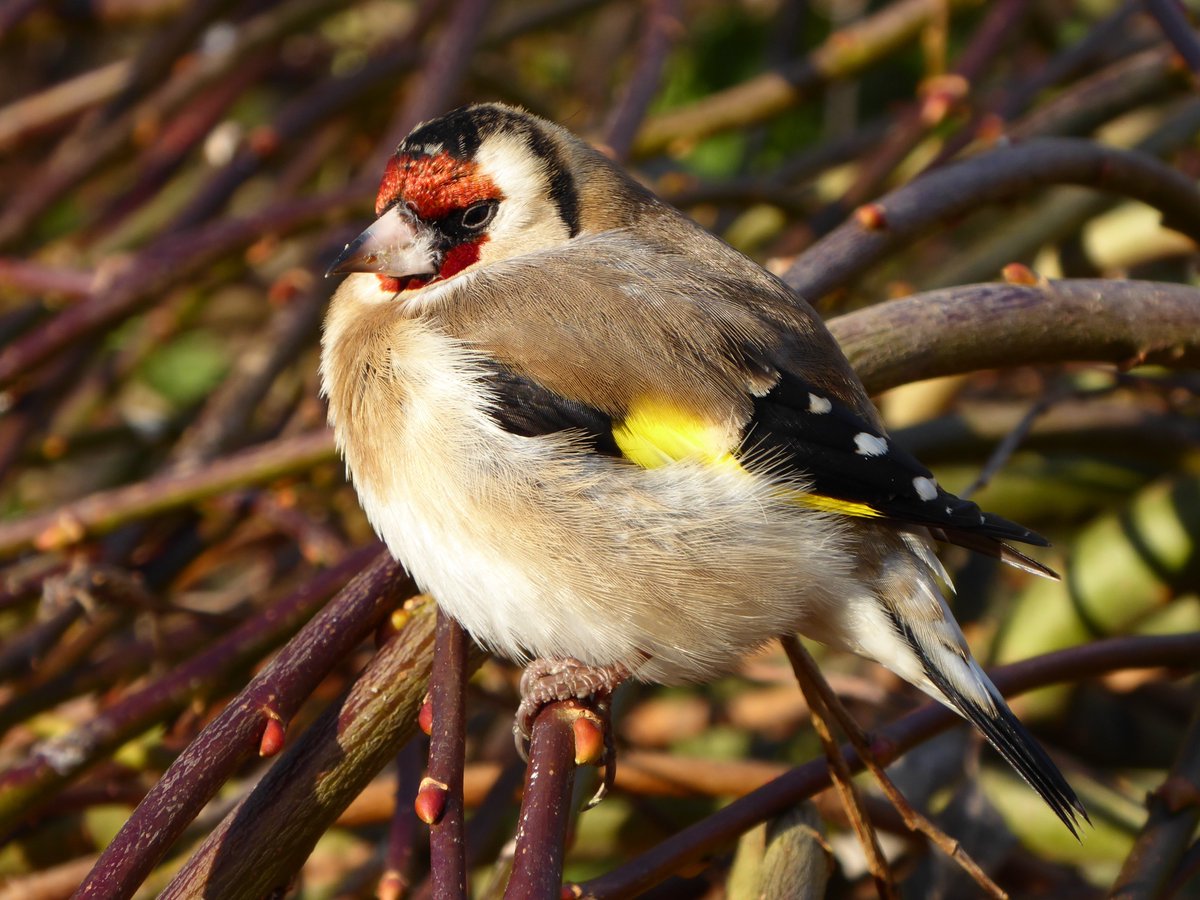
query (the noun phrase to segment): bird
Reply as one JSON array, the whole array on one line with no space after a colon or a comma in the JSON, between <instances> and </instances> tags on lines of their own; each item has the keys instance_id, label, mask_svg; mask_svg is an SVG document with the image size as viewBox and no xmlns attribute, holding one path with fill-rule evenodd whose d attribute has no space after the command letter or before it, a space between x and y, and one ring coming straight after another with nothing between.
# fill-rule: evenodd
<instances>
[{"instance_id":1,"label":"bird","mask_svg":"<svg viewBox=\"0 0 1200 900\"><path fill-rule=\"evenodd\" d=\"M514 106L480 102L415 126L387 162L376 199L376 220L340 253L328 273L346 275L331 297L322 334L320 381L336 443L365 514L386 545L422 588L482 646L527 667L522 682L521 722L550 700L608 694L626 678L665 684L700 682L731 671L747 652L780 635L796 633L876 661L970 721L1075 835L1086 810L1052 760L1012 712L973 656L949 608L950 578L935 552L935 541L963 545L1039 575L1058 576L1011 544L1046 545L1044 537L943 490L929 470L894 442L850 364L814 309L772 274L654 195L617 164L568 130Z\"/></svg>"}]
</instances>

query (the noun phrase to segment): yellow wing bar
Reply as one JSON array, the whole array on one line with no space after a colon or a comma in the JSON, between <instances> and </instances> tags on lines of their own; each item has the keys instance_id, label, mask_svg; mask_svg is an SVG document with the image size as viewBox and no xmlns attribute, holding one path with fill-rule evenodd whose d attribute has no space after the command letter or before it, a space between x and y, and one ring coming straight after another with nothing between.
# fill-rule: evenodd
<instances>
[{"instance_id":1,"label":"yellow wing bar","mask_svg":"<svg viewBox=\"0 0 1200 900\"><path fill-rule=\"evenodd\" d=\"M734 454L738 440L730 434L730 429L660 401L647 401L635 405L624 419L613 426L614 439L623 456L643 468L652 469L674 462L691 460L718 467L731 467L742 472L746 471ZM796 503L816 509L857 517L879 517L883 514L867 504L813 493L794 491L790 493Z\"/></svg>"}]
</instances>

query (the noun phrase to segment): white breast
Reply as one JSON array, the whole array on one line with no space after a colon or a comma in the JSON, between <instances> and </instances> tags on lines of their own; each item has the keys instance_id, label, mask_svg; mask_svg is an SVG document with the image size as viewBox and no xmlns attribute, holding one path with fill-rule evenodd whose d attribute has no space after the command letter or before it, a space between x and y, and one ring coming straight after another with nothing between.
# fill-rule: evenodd
<instances>
[{"instance_id":1,"label":"white breast","mask_svg":"<svg viewBox=\"0 0 1200 900\"><path fill-rule=\"evenodd\" d=\"M729 669L744 650L799 625L815 609L843 601L853 589L842 531L834 517L791 504L769 483L732 470L715 471L697 464L675 464L650 471L595 453L562 434L528 439L505 431L487 415L489 395L478 355L421 320L396 319L384 343L369 343L333 323L327 329L322 368L331 421L363 506L375 529L416 580L480 642L511 658L572 656L594 665L622 662L648 681L689 681ZM823 572L822 579L796 579L796 572Z\"/></svg>"}]
</instances>

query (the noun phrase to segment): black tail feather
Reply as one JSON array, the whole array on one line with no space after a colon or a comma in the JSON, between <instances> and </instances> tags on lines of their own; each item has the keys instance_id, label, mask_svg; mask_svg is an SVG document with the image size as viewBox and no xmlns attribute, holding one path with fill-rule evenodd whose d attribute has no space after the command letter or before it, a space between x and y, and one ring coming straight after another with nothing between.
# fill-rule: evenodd
<instances>
[{"instance_id":1,"label":"black tail feather","mask_svg":"<svg viewBox=\"0 0 1200 900\"><path fill-rule=\"evenodd\" d=\"M945 676L934 666L913 635L908 632L910 644L921 660L927 676L953 707L979 730L991 745L1022 778L1032 788L1041 796L1076 839L1080 839L1079 830L1080 818L1091 824L1086 810L1056 765L1025 726L1019 721L989 681L987 686L995 708L986 708L957 690Z\"/></svg>"},{"instance_id":2,"label":"black tail feather","mask_svg":"<svg viewBox=\"0 0 1200 900\"><path fill-rule=\"evenodd\" d=\"M985 689L989 702L982 702L967 696L959 690L926 650L916 632L898 614L888 612L898 631L918 658L926 676L948 704L975 726L992 746L1045 801L1076 839L1080 839L1080 819L1092 824L1086 810L1058 768L1033 736L1011 711L1002 696L973 660L963 656L962 662L971 667L981 687Z\"/></svg>"},{"instance_id":3,"label":"black tail feather","mask_svg":"<svg viewBox=\"0 0 1200 900\"><path fill-rule=\"evenodd\" d=\"M1078 840L1080 818L1091 824L1086 810L1056 765L1028 730L1017 718L1002 700L997 699L995 711L984 709L964 697L947 694L962 715L976 726L992 746L1043 799Z\"/></svg>"}]
</instances>

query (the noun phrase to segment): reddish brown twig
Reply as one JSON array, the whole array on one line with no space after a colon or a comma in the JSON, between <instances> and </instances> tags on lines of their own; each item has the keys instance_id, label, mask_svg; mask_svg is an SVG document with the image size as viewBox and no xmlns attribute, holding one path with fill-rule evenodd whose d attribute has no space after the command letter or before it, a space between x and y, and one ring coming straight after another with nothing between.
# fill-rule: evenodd
<instances>
[{"instance_id":1,"label":"reddish brown twig","mask_svg":"<svg viewBox=\"0 0 1200 900\"><path fill-rule=\"evenodd\" d=\"M377 177L401 140L417 123L446 112L462 81L474 50L482 37L487 19L491 12L495 0L458 0L448 18L439 39L406 102L393 119L382 142L368 164L368 171ZM424 19L427 24L433 11L443 4L425 3Z\"/></svg>"},{"instance_id":2,"label":"reddish brown twig","mask_svg":"<svg viewBox=\"0 0 1200 900\"><path fill-rule=\"evenodd\" d=\"M0 524L0 557L29 548L58 549L80 541L89 535L106 533L123 524L186 505L200 499L240 487L272 480L283 475L303 471L335 458L332 434L322 431L279 439L224 458L204 468L183 467L140 483L97 493L46 512Z\"/></svg>"},{"instance_id":3,"label":"reddish brown twig","mask_svg":"<svg viewBox=\"0 0 1200 900\"><path fill-rule=\"evenodd\" d=\"M382 873L376 892L379 900L402 900L407 897L417 869L417 846L421 829L413 808L420 784L429 746L420 734L406 743L397 756L397 776L393 808L390 819Z\"/></svg>"},{"instance_id":4,"label":"reddish brown twig","mask_svg":"<svg viewBox=\"0 0 1200 900\"><path fill-rule=\"evenodd\" d=\"M29 375L36 367L71 344L123 319L144 304L213 262L270 234L281 234L314 223L330 213L360 201L364 195L362 186L354 184L330 193L281 202L242 219L222 221L188 232L165 237L147 246L114 276L110 285L29 332L0 351L0 386Z\"/></svg>"},{"instance_id":5,"label":"reddish brown twig","mask_svg":"<svg viewBox=\"0 0 1200 900\"><path fill-rule=\"evenodd\" d=\"M1008 895L984 872L959 843L951 838L913 807L901 793L876 759L870 746L870 739L862 730L821 675L816 663L795 635L787 635L780 639L811 707L815 699L819 702L824 712L836 718L861 761L872 774L884 793L912 831L922 834L962 868L989 897L1005 900ZM831 762L840 758L840 751L829 755Z\"/></svg>"},{"instance_id":6,"label":"reddish brown twig","mask_svg":"<svg viewBox=\"0 0 1200 900\"><path fill-rule=\"evenodd\" d=\"M1179 745L1174 763L1165 781L1147 797L1149 815L1125 861L1109 895L1120 900L1133 900L1137 898L1173 896L1168 888L1200 822L1200 703L1196 703L1183 741Z\"/></svg>"},{"instance_id":7,"label":"reddish brown twig","mask_svg":"<svg viewBox=\"0 0 1200 900\"><path fill-rule=\"evenodd\" d=\"M579 885L579 896L598 899L630 896L645 891L674 872L731 842L738 834L778 814L829 785L828 765L822 760L808 763L723 808L703 821L677 832L658 846L608 874ZM1192 670L1200 665L1200 633L1168 636L1119 638L1071 648L992 670L990 676L1001 692L1008 696L1060 681L1075 681L1120 669L1168 666ZM962 720L946 708L933 703L877 732L872 748L876 761L886 766L908 750ZM843 747L843 755L855 772L863 766L850 746Z\"/></svg>"},{"instance_id":8,"label":"reddish brown twig","mask_svg":"<svg viewBox=\"0 0 1200 900\"><path fill-rule=\"evenodd\" d=\"M156 36L155 40L144 42L134 60L127 80L118 93L103 109L102 119L111 120L126 110L143 94L157 88L181 55L193 46L207 25L222 15L228 6L232 5L231 0L200 0L187 7L179 17L170 21Z\"/></svg>"},{"instance_id":9,"label":"reddish brown twig","mask_svg":"<svg viewBox=\"0 0 1200 900\"><path fill-rule=\"evenodd\" d=\"M424 780L416 801L419 809L424 793L437 798L438 813L433 820L421 814L430 826L430 867L434 896L451 899L467 897L466 851L464 838L463 771L465 760L465 695L469 638L458 623L438 609L434 659L430 683L430 699L433 715L429 760L429 776Z\"/></svg>"},{"instance_id":10,"label":"reddish brown twig","mask_svg":"<svg viewBox=\"0 0 1200 900\"><path fill-rule=\"evenodd\" d=\"M983 205L1010 201L1047 185L1068 184L1095 187L1141 200L1164 213L1164 224L1200 240L1200 192L1193 180L1146 154L1107 147L1088 141L1066 138L1047 138L993 151L935 171L860 209L871 214L855 216L812 246L791 267L783 278L803 297L813 303L848 283L886 256L916 239L937 223L969 213Z\"/></svg>"},{"instance_id":11,"label":"reddish brown twig","mask_svg":"<svg viewBox=\"0 0 1200 900\"><path fill-rule=\"evenodd\" d=\"M658 88L664 63L671 49L683 32L680 0L653 0L645 5L643 32L636 53L636 63L619 100L610 113L604 131L604 142L616 160L628 159L638 129Z\"/></svg>"},{"instance_id":12,"label":"reddish brown twig","mask_svg":"<svg viewBox=\"0 0 1200 900\"><path fill-rule=\"evenodd\" d=\"M929 131L938 126L957 108L969 102L969 94L1008 41L1021 33L1020 25L1029 5L1029 0L1004 0L990 5L986 16L948 74L938 76L924 85L924 96L894 122L878 149L867 158L859 168L854 183L832 207L818 214L814 226L818 233L825 232L856 206L874 197L887 177Z\"/></svg>"},{"instance_id":13,"label":"reddish brown twig","mask_svg":"<svg viewBox=\"0 0 1200 900\"><path fill-rule=\"evenodd\" d=\"M228 109L262 78L269 68L270 57L257 54L227 75L189 104L164 127L138 162L139 177L133 185L123 190L93 214L81 237L89 243L99 235L108 234L135 211L156 198L171 178L184 164L190 152L210 134L212 130L227 114Z\"/></svg>"},{"instance_id":14,"label":"reddish brown twig","mask_svg":"<svg viewBox=\"0 0 1200 900\"><path fill-rule=\"evenodd\" d=\"M866 858L867 869L872 876L878 895L885 898L899 898L893 875L865 810L862 797L853 783L851 772L833 736L828 723L834 717L826 698L831 693L797 637L788 634L780 639L790 660L799 685L809 706L813 726L818 736L828 763L831 780Z\"/></svg>"},{"instance_id":15,"label":"reddish brown twig","mask_svg":"<svg viewBox=\"0 0 1200 900\"><path fill-rule=\"evenodd\" d=\"M280 294L286 296L294 290L295 294L269 321L255 350L239 355L226 379L209 397L203 408L172 450L172 464L177 465L207 461L245 442L248 428L260 404L281 372L295 361L297 356L318 332L326 302L328 289L309 271L294 268L276 281Z\"/></svg>"},{"instance_id":16,"label":"reddish brown twig","mask_svg":"<svg viewBox=\"0 0 1200 900\"><path fill-rule=\"evenodd\" d=\"M263 709L268 707L285 721L292 716L329 670L369 634L411 589L389 556L375 547L361 550L286 601L303 613L311 614L334 586L357 570L363 570L275 658L204 730L163 776L119 832L77 892L76 897L128 897L240 763L255 752L264 726ZM190 676L190 665L173 672L175 678ZM268 613L268 621L286 610L282 606Z\"/></svg>"},{"instance_id":17,"label":"reddish brown twig","mask_svg":"<svg viewBox=\"0 0 1200 900\"><path fill-rule=\"evenodd\" d=\"M199 895L261 897L285 888L326 829L415 732L417 711L425 694L433 654L434 604L421 599L407 607L408 621L381 647L357 681L341 699L330 705L273 766L249 794L223 819L160 895L165 900L181 900ZM257 839L263 833L272 835L270 842Z\"/></svg>"},{"instance_id":18,"label":"reddish brown twig","mask_svg":"<svg viewBox=\"0 0 1200 900\"><path fill-rule=\"evenodd\" d=\"M53 204L100 169L116 160L129 145L141 125L166 119L244 59L265 52L295 30L303 28L338 4L333 0L294 0L276 6L240 26L228 53L193 55L187 59L192 64L180 67L147 97L115 118L107 119L97 110L60 142L51 155L39 168L36 177L20 187L0 214L0 246L26 238L35 221ZM118 107L115 98L109 105L110 110ZM140 92L146 84L140 83L136 91Z\"/></svg>"},{"instance_id":19,"label":"reddish brown twig","mask_svg":"<svg viewBox=\"0 0 1200 900\"><path fill-rule=\"evenodd\" d=\"M154 663L167 659L187 659L202 645L220 637L202 623L193 621L167 629L157 635L136 640L117 640L110 652L97 660L68 667L72 658L77 660L128 618L124 615L101 613L75 642L56 648L31 678L17 683L15 692L0 708L0 733L29 718L84 693L109 689L149 670ZM45 669L52 669L48 677L42 676Z\"/></svg>"},{"instance_id":20,"label":"reddish brown twig","mask_svg":"<svg viewBox=\"0 0 1200 900\"><path fill-rule=\"evenodd\" d=\"M360 550L346 561L314 578L309 586L291 594L234 630L197 656L171 670L169 674L132 693L69 733L40 743L26 759L0 773L0 834L5 834L24 817L37 810L51 793L86 770L89 766L156 722L162 721L221 684L227 676L280 643L319 608L331 592L363 564L371 551ZM256 724L261 734L261 718Z\"/></svg>"},{"instance_id":21,"label":"reddish brown twig","mask_svg":"<svg viewBox=\"0 0 1200 900\"><path fill-rule=\"evenodd\" d=\"M76 298L86 297L92 291L96 278L93 272L44 265L35 261L5 257L0 259L0 286L11 287L40 296L47 294Z\"/></svg>"},{"instance_id":22,"label":"reddish brown twig","mask_svg":"<svg viewBox=\"0 0 1200 900\"><path fill-rule=\"evenodd\" d=\"M99 616L105 607L110 607L107 628L112 629L121 618L134 611L145 611L158 605L145 589L138 577L113 567L91 566L80 561L65 573L47 576L43 584L42 606L47 609L47 614L28 629L8 639L0 649L0 680L14 677L30 667L57 644L67 629L83 614L93 617Z\"/></svg>"},{"instance_id":23,"label":"reddish brown twig","mask_svg":"<svg viewBox=\"0 0 1200 900\"><path fill-rule=\"evenodd\" d=\"M556 900L560 897L567 831L572 815L571 801L575 770L574 758L576 753L574 723L584 707L574 700L551 703L541 711L535 720L530 741L528 764L511 874L504 896L508 900Z\"/></svg>"}]
</instances>

